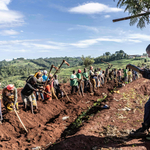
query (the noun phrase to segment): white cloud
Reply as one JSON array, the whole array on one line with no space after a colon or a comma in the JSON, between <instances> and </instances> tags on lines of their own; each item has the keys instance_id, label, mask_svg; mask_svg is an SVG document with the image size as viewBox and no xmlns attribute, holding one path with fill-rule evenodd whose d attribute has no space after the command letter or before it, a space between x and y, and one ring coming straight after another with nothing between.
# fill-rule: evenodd
<instances>
[{"instance_id":1,"label":"white cloud","mask_svg":"<svg viewBox=\"0 0 150 150\"><path fill-rule=\"evenodd\" d=\"M138 39L144 41L150 41L150 35L142 34L129 34L129 38L132 39Z\"/></svg>"},{"instance_id":2,"label":"white cloud","mask_svg":"<svg viewBox=\"0 0 150 150\"><path fill-rule=\"evenodd\" d=\"M11 29L12 30L4 30L0 32L0 35L6 36L9 35L16 35L20 33L16 31Z\"/></svg>"},{"instance_id":3,"label":"white cloud","mask_svg":"<svg viewBox=\"0 0 150 150\"><path fill-rule=\"evenodd\" d=\"M41 48L46 49L59 49L61 47L57 46L48 45L40 44L30 44L32 45L36 47L36 48L40 48L41 50Z\"/></svg>"},{"instance_id":4,"label":"white cloud","mask_svg":"<svg viewBox=\"0 0 150 150\"><path fill-rule=\"evenodd\" d=\"M83 25L78 25L75 27L67 29L70 31L75 30L83 30L84 29L89 31L93 31L97 33L99 32L99 29L95 27Z\"/></svg>"},{"instance_id":5,"label":"white cloud","mask_svg":"<svg viewBox=\"0 0 150 150\"><path fill-rule=\"evenodd\" d=\"M0 0L0 27L10 27L19 26L23 24L24 22L23 17L24 17L20 12L9 10L10 9L6 6L12 1L8 0Z\"/></svg>"},{"instance_id":6,"label":"white cloud","mask_svg":"<svg viewBox=\"0 0 150 150\"><path fill-rule=\"evenodd\" d=\"M107 13L112 12L118 12L123 11L123 9L112 7L110 7L106 5L100 3L96 3L92 2L91 3L87 3L82 5L80 5L76 7L70 8L68 11L72 13L88 14L98 14L103 12Z\"/></svg>"},{"instance_id":7,"label":"white cloud","mask_svg":"<svg viewBox=\"0 0 150 150\"><path fill-rule=\"evenodd\" d=\"M12 61L12 59L5 59L5 61Z\"/></svg>"},{"instance_id":8,"label":"white cloud","mask_svg":"<svg viewBox=\"0 0 150 150\"><path fill-rule=\"evenodd\" d=\"M107 18L110 18L110 15L106 15L103 17Z\"/></svg>"},{"instance_id":9,"label":"white cloud","mask_svg":"<svg viewBox=\"0 0 150 150\"><path fill-rule=\"evenodd\" d=\"M107 42L120 42L118 43L125 41L121 39L109 38L104 38L106 37L102 38L98 38L94 39L82 40L76 43L74 43L70 44L70 45L80 48L86 48L90 46L98 43L103 41L104 43L104 41Z\"/></svg>"},{"instance_id":10,"label":"white cloud","mask_svg":"<svg viewBox=\"0 0 150 150\"><path fill-rule=\"evenodd\" d=\"M16 53L20 52L23 53L31 51L29 50L22 49L14 50L10 49L12 50L8 49L7 49L4 51L11 52L18 52Z\"/></svg>"},{"instance_id":11,"label":"white cloud","mask_svg":"<svg viewBox=\"0 0 150 150\"><path fill-rule=\"evenodd\" d=\"M7 6L10 2L10 0L0 0L0 10L8 10L8 7Z\"/></svg>"}]
</instances>

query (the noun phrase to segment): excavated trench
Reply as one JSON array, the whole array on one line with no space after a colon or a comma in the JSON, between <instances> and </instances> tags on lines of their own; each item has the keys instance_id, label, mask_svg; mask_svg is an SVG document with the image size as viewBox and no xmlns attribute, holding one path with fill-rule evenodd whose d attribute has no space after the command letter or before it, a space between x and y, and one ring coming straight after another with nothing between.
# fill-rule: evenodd
<instances>
[{"instance_id":1,"label":"excavated trench","mask_svg":"<svg viewBox=\"0 0 150 150\"><path fill-rule=\"evenodd\" d=\"M90 93L86 93L84 97L77 95L70 95L70 88L69 84L63 84L64 88L68 95L71 101L68 101L67 97L62 98L58 100L54 99L45 103L39 100L38 102L38 109L35 114L31 114L30 110L26 112L23 109L21 97L21 89L18 89L19 114L21 119L28 131L28 133L25 132L14 112L6 113L5 108L2 108L3 114L3 118L4 118L3 122L0 126L0 147L5 150L9 149L14 150L18 149L19 150L30 149L39 146L45 148L50 147L48 146L58 141L59 141L69 135L75 134L82 125L81 123L77 128L73 127L79 117L82 116L83 112L86 112L86 114L81 121L88 122L88 116L92 114L96 114L97 112L102 110L100 105L94 106L98 99L104 98L104 93L108 97L104 100L111 101L113 98L113 94L110 94L110 91L113 91L115 85L113 81L108 83L105 87L100 88L96 91L94 96L90 95ZM144 87L140 87L143 89L143 93L144 91ZM104 104L106 102L101 102Z\"/></svg>"}]
</instances>

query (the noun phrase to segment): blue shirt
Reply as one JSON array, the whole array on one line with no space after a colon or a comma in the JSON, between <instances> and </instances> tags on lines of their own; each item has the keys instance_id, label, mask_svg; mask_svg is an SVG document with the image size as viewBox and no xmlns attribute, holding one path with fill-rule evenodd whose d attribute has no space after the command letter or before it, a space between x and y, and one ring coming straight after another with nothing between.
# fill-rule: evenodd
<instances>
[{"instance_id":1,"label":"blue shirt","mask_svg":"<svg viewBox=\"0 0 150 150\"><path fill-rule=\"evenodd\" d=\"M43 82L45 82L47 80L47 76L45 75L43 75L42 78L43 78Z\"/></svg>"}]
</instances>

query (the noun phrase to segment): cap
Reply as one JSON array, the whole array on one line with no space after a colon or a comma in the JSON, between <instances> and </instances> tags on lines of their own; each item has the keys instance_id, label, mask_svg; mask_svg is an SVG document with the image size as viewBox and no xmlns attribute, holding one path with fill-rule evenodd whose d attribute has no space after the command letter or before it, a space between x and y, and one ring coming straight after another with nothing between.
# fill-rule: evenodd
<instances>
[{"instance_id":1,"label":"cap","mask_svg":"<svg viewBox=\"0 0 150 150\"><path fill-rule=\"evenodd\" d=\"M82 70L78 69L78 73L81 73L81 71Z\"/></svg>"},{"instance_id":2,"label":"cap","mask_svg":"<svg viewBox=\"0 0 150 150\"><path fill-rule=\"evenodd\" d=\"M39 71L37 74L37 77L41 77L42 75L41 71L40 73Z\"/></svg>"},{"instance_id":3,"label":"cap","mask_svg":"<svg viewBox=\"0 0 150 150\"><path fill-rule=\"evenodd\" d=\"M45 71L44 69L43 74L45 74L46 76L47 72L46 69Z\"/></svg>"},{"instance_id":4,"label":"cap","mask_svg":"<svg viewBox=\"0 0 150 150\"><path fill-rule=\"evenodd\" d=\"M14 90L14 85L13 84L9 84L8 86L7 84L7 90Z\"/></svg>"}]
</instances>

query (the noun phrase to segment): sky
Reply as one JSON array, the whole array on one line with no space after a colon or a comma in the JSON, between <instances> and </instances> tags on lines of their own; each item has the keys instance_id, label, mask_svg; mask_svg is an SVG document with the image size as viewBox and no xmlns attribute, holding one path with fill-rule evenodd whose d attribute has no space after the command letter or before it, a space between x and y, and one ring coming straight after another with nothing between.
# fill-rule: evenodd
<instances>
[{"instance_id":1,"label":"sky","mask_svg":"<svg viewBox=\"0 0 150 150\"><path fill-rule=\"evenodd\" d=\"M115 53L115 51L122 50L129 54L143 54L148 44L150 44L150 26L148 25L144 28L142 30L136 27L136 25L132 26L129 25L129 20L113 23L111 20L128 16L128 12L124 13L124 8L117 8L117 0L96 0L91 1L83 0L0 0L0 60L10 60L14 58L22 57L31 59L51 57L65 57L63 56L71 57L86 56L97 57L101 55L106 52Z\"/></svg>"}]
</instances>

